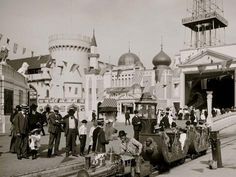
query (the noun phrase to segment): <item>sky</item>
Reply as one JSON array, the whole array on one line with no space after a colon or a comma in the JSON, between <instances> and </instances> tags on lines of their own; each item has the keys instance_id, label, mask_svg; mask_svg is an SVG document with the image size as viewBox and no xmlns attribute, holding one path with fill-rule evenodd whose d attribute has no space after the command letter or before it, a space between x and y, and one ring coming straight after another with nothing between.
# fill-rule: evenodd
<instances>
[{"instance_id":1,"label":"sky","mask_svg":"<svg viewBox=\"0 0 236 177\"><path fill-rule=\"evenodd\" d=\"M27 52L33 50L35 55L39 55L48 54L48 37L53 34L63 33L80 34L88 36L92 36L93 29L95 29L97 43L101 61L117 64L120 56L128 51L130 46L131 51L139 56L141 60L147 68L152 68L152 58L160 52L161 37L163 42L164 50L172 59L184 46L184 42L189 34L185 27L181 23L181 19L185 17L189 16L186 10L191 0L0 0L0 32L3 36L0 44L4 43L9 37L11 47L15 42L19 45L17 53L21 53L22 47L27 48ZM224 0L224 17L229 21L229 26L226 30L226 43L236 43L236 20L235 22L236 13L235 9L236 5L236 0ZM18 57L19 54L11 54L10 57L13 58Z\"/></svg>"}]
</instances>

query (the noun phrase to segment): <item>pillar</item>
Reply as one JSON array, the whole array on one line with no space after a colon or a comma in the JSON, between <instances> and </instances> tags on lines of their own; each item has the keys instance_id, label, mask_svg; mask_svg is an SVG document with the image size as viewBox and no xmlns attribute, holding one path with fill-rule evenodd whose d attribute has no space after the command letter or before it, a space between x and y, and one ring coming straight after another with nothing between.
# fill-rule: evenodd
<instances>
[{"instance_id":1,"label":"pillar","mask_svg":"<svg viewBox=\"0 0 236 177\"><path fill-rule=\"evenodd\" d=\"M181 71L180 78L180 106L182 109L185 105L185 73Z\"/></svg>"},{"instance_id":2,"label":"pillar","mask_svg":"<svg viewBox=\"0 0 236 177\"><path fill-rule=\"evenodd\" d=\"M208 113L207 122L208 126L212 126L212 102L213 94L212 96L213 91L207 91L207 109Z\"/></svg>"}]
</instances>

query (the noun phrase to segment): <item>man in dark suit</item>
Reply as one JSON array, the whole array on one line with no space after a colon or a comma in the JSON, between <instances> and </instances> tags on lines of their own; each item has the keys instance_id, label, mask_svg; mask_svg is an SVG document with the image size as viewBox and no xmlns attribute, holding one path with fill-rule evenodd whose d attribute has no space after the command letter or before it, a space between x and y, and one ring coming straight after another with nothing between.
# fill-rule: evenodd
<instances>
[{"instance_id":1,"label":"man in dark suit","mask_svg":"<svg viewBox=\"0 0 236 177\"><path fill-rule=\"evenodd\" d=\"M29 130L31 131L37 128L41 127L40 120L42 115L38 112L37 111L37 107L38 107L37 105L33 103L30 107L29 120Z\"/></svg>"},{"instance_id":2,"label":"man in dark suit","mask_svg":"<svg viewBox=\"0 0 236 177\"><path fill-rule=\"evenodd\" d=\"M20 161L23 157L24 158L28 159L28 155L27 151L28 145L28 131L29 129L28 124L28 120L27 107L22 107L18 109L20 111L15 115L14 120L14 125L17 138L16 139L16 147L17 157Z\"/></svg>"},{"instance_id":3,"label":"man in dark suit","mask_svg":"<svg viewBox=\"0 0 236 177\"><path fill-rule=\"evenodd\" d=\"M75 110L74 108L70 108L67 115L63 118L64 128L66 139L66 157L70 156L69 155L70 150L72 151L72 155L77 157L76 146L76 138L79 134L78 129L78 120L74 117Z\"/></svg>"},{"instance_id":4,"label":"man in dark suit","mask_svg":"<svg viewBox=\"0 0 236 177\"><path fill-rule=\"evenodd\" d=\"M141 131L142 127L140 117L138 115L138 111L136 110L134 111L135 115L132 119L132 123L134 132L134 137L138 142L139 140L139 132Z\"/></svg>"},{"instance_id":5,"label":"man in dark suit","mask_svg":"<svg viewBox=\"0 0 236 177\"><path fill-rule=\"evenodd\" d=\"M58 155L60 141L61 133L61 125L62 117L59 113L59 107L57 106L54 107L54 112L50 112L50 110L49 109L48 116L48 122L49 126L48 131L50 133L49 138L48 153L48 157L50 158L52 154L52 151L54 142L55 142L54 151L54 155Z\"/></svg>"},{"instance_id":6,"label":"man in dark suit","mask_svg":"<svg viewBox=\"0 0 236 177\"><path fill-rule=\"evenodd\" d=\"M105 122L98 121L97 125L99 125L94 129L93 134L93 142L92 151L98 153L105 153L106 151L105 145L109 143L109 142L105 137L105 133L103 129L104 123Z\"/></svg>"}]
</instances>

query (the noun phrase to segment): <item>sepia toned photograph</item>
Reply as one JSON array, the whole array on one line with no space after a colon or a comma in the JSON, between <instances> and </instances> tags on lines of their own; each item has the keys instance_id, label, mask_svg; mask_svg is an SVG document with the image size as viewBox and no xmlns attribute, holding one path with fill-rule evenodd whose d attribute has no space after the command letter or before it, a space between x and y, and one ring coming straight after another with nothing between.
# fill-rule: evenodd
<instances>
[{"instance_id":1,"label":"sepia toned photograph","mask_svg":"<svg viewBox=\"0 0 236 177\"><path fill-rule=\"evenodd\" d=\"M236 1L232 0L0 0L0 177L171 177L197 177L201 176L212 177L236 177L236 24Z\"/></svg>"}]
</instances>

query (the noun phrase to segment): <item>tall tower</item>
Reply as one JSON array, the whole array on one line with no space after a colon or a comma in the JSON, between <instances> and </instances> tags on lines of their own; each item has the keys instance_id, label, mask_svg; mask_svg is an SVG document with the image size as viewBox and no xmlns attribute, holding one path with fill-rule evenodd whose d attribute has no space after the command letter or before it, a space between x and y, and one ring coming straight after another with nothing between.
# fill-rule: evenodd
<instances>
[{"instance_id":1,"label":"tall tower","mask_svg":"<svg viewBox=\"0 0 236 177\"><path fill-rule=\"evenodd\" d=\"M189 28L191 32L190 40L191 41L187 42L187 46L191 48L197 48L209 46L214 46L223 44L222 36L224 39L224 34L222 35L222 29L223 29L228 26L228 22L224 17L223 4L223 0L192 0L192 1L187 10L187 12L189 12L191 16L182 19L182 23L185 27Z\"/></svg>"},{"instance_id":2,"label":"tall tower","mask_svg":"<svg viewBox=\"0 0 236 177\"><path fill-rule=\"evenodd\" d=\"M95 32L93 29L93 36L91 40L91 44L89 45L91 45L90 50L90 52L88 56L90 61L89 65L91 65L89 66L95 69L98 69L98 61L99 55L96 50L97 50L97 45L95 36Z\"/></svg>"}]
</instances>

